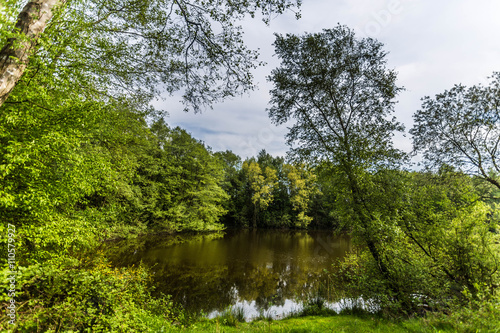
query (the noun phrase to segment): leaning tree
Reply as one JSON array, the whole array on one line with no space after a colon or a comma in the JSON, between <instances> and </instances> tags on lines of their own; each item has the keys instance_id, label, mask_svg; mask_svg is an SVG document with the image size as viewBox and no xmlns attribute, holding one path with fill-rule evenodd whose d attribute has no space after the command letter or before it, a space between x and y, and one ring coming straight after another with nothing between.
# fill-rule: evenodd
<instances>
[{"instance_id":1,"label":"leaning tree","mask_svg":"<svg viewBox=\"0 0 500 333\"><path fill-rule=\"evenodd\" d=\"M358 39L349 28L340 25L333 29L326 29L319 33L307 33L301 36L291 35L276 35L275 48L282 65L272 71L269 79L275 85L271 92L271 105L269 115L275 124L292 123L286 140L292 146L291 153L294 157L311 161L325 161L332 165L338 186L344 193L340 209L345 210L354 232L366 245L387 285L401 302L406 301L385 253L387 230L381 219L384 215L379 212L384 200L389 201L380 193L384 191L371 180L376 172L396 167L404 158L404 154L393 147L392 138L395 132L403 130L403 126L392 117L396 95L403 89L396 85L396 72L386 68L386 54L381 43L371 38Z\"/></svg>"}]
</instances>

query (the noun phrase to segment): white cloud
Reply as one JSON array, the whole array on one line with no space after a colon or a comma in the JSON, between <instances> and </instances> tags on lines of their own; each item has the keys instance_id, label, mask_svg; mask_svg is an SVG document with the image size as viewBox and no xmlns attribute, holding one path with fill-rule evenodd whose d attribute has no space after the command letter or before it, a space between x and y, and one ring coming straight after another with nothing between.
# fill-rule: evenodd
<instances>
[{"instance_id":1,"label":"white cloud","mask_svg":"<svg viewBox=\"0 0 500 333\"><path fill-rule=\"evenodd\" d=\"M244 30L249 47L260 48L262 57L269 65L255 70L255 79L261 89L243 97L214 106L214 110L207 110L202 115L182 112L182 107L169 99L168 105L178 105L170 109L170 118L166 120L172 125L180 125L215 149L226 147L243 156L255 154L263 148L276 155L283 155L287 149L284 139L286 127L275 128L271 123L265 110L268 106L270 83L266 82L266 75L279 64L272 46L274 39L273 32L289 33L317 32L324 28L334 28L338 23L347 25L355 30L360 37L376 31L375 37L385 44L385 50L389 52L387 66L399 72L398 83L408 89L400 95L396 110L398 119L406 124L408 130L411 126L411 116L420 106L420 98L426 95L432 96L452 87L456 82L470 85L486 81L486 77L496 70L500 70L500 39L498 35L500 28L500 2L496 0L444 0L440 1L424 0L305 0L301 20L296 21L292 12L272 21L269 28L257 20L244 22ZM397 146L407 150L411 149L410 139L397 136Z\"/></svg>"}]
</instances>

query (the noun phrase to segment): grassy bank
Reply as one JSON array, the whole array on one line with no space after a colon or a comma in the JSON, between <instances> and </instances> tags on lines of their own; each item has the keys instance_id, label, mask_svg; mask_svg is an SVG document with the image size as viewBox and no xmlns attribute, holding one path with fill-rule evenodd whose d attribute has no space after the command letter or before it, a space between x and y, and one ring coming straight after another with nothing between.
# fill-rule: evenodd
<instances>
[{"instance_id":1,"label":"grassy bank","mask_svg":"<svg viewBox=\"0 0 500 333\"><path fill-rule=\"evenodd\" d=\"M240 323L234 326L229 326L216 319L209 321L201 322L183 331L190 332L408 332L410 327L414 332L426 332L426 330L413 330L419 327L412 322L396 323L377 318L365 318L349 315L337 315L339 316L323 317L312 316L297 318L292 318L276 321L271 321L261 320L248 323Z\"/></svg>"},{"instance_id":2,"label":"grassy bank","mask_svg":"<svg viewBox=\"0 0 500 333\"><path fill-rule=\"evenodd\" d=\"M306 303L302 310L290 313L283 320L273 320L266 316L262 316L250 322L246 322L243 309L231 308L224 312L218 318L210 319L200 318L196 321L191 321L188 326L182 327L178 325L171 326L167 331L174 332L397 332L473 332L477 333L486 332L500 332L500 304L497 300L483 301L479 303L471 304L465 307L457 307L449 308L450 312L446 314L442 312L429 312L422 316L394 318L385 316L381 313L371 313L359 308L345 308L338 313L322 305L324 303L312 302Z\"/></svg>"},{"instance_id":3,"label":"grassy bank","mask_svg":"<svg viewBox=\"0 0 500 333\"><path fill-rule=\"evenodd\" d=\"M463 322L456 322L451 318L428 318L408 319L401 321L395 321L384 319L379 317L352 315L336 315L327 317L319 316L311 316L295 318L289 318L275 321L259 320L247 323L231 323L229 324L220 318L216 319L200 321L187 328L182 329L170 328L169 332L340 332L416 332L500 332L500 328L492 323L486 327L482 325L478 326Z\"/></svg>"}]
</instances>

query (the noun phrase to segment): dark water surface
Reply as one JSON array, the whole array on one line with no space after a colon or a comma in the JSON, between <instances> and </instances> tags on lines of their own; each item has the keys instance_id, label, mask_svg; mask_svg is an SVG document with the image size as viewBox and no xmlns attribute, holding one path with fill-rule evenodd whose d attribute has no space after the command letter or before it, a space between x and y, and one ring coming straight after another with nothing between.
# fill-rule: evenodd
<instances>
[{"instance_id":1,"label":"dark water surface","mask_svg":"<svg viewBox=\"0 0 500 333\"><path fill-rule=\"evenodd\" d=\"M251 318L261 313L278 317L282 314L299 308L300 300L309 295L314 295L320 287L322 293L329 292L327 287L325 269L331 270L331 264L351 250L351 244L349 236L336 236L332 231L234 230L229 230L221 234L158 236L116 243L112 244L108 250L113 262L117 266L137 265L141 261L152 269L159 291L172 296L174 301L189 311L202 311L210 316L233 306L243 307L247 318Z\"/></svg>"}]
</instances>

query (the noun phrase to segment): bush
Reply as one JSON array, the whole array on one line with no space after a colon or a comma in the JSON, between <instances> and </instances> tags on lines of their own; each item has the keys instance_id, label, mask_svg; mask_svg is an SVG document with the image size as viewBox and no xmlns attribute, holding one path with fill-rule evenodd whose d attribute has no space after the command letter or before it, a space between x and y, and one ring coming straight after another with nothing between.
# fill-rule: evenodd
<instances>
[{"instance_id":1,"label":"bush","mask_svg":"<svg viewBox=\"0 0 500 333\"><path fill-rule=\"evenodd\" d=\"M417 173L407 174L399 179L390 201L370 212L371 222L370 234L362 230L355 237L361 245L357 252L350 255L334 269L334 284L344 287L338 292L337 300L347 299L354 303L361 299L365 308L371 311L380 311L389 316L420 316L428 312L438 312L449 313L455 304L472 309L469 300L481 298L480 293L493 295L498 287L500 280L498 265L500 261L500 236L491 230L497 224L492 206L482 201L470 177L463 174L445 170L437 174ZM371 244L366 242L367 237L372 240ZM377 256L372 254L375 247Z\"/></svg>"},{"instance_id":2,"label":"bush","mask_svg":"<svg viewBox=\"0 0 500 333\"><path fill-rule=\"evenodd\" d=\"M180 318L174 313L172 303L168 297L153 298L150 293L151 288L149 284L150 278L148 271L144 267L112 269L107 260L97 253L97 256L78 259L65 256L47 261L43 264L38 264L19 269L20 274L17 281L19 293L15 296L18 307L16 326L11 331L20 332L41 331L45 332L65 330L87 332L102 332L125 331L150 332L168 328ZM3 270L2 274L6 275L8 270Z\"/></svg>"},{"instance_id":3,"label":"bush","mask_svg":"<svg viewBox=\"0 0 500 333\"><path fill-rule=\"evenodd\" d=\"M468 290L464 290L463 294L467 302L464 304L463 302L452 304L447 314L438 312L428 314L425 320L431 327L449 327L451 330L459 332L496 332L500 326L500 293L496 292L493 296L489 291L484 289L485 285L476 285L476 296L473 296Z\"/></svg>"}]
</instances>

